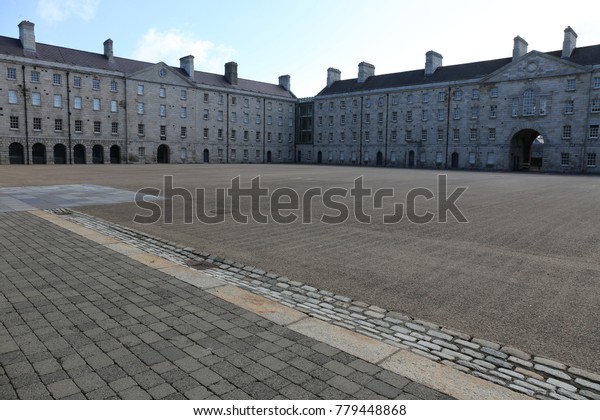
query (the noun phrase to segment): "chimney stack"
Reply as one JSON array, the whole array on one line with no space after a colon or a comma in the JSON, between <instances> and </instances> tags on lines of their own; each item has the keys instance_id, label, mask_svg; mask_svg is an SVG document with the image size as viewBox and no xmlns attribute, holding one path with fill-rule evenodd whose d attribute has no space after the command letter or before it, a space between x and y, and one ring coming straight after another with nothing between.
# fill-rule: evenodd
<instances>
[{"instance_id":1,"label":"chimney stack","mask_svg":"<svg viewBox=\"0 0 600 420\"><path fill-rule=\"evenodd\" d=\"M34 23L27 21L23 21L18 25L19 29L19 38L21 42L22 46L26 53L35 54L36 52L36 46L34 28Z\"/></svg>"},{"instance_id":2,"label":"chimney stack","mask_svg":"<svg viewBox=\"0 0 600 420\"><path fill-rule=\"evenodd\" d=\"M361 62L358 66L359 67L358 76L358 83L363 83L370 77L375 75L375 66L371 64L365 62Z\"/></svg>"},{"instance_id":3,"label":"chimney stack","mask_svg":"<svg viewBox=\"0 0 600 420\"><path fill-rule=\"evenodd\" d=\"M180 58L180 68L184 70L187 74L190 79L193 79L194 75L194 56L190 55Z\"/></svg>"},{"instance_id":4,"label":"chimney stack","mask_svg":"<svg viewBox=\"0 0 600 420\"><path fill-rule=\"evenodd\" d=\"M279 86L283 87L286 91L290 91L291 89L291 79L289 75L281 75L283 76L279 76Z\"/></svg>"},{"instance_id":5,"label":"chimney stack","mask_svg":"<svg viewBox=\"0 0 600 420\"><path fill-rule=\"evenodd\" d=\"M426 54L425 73L425 77L433 75L438 68L442 66L442 62L443 56L435 51L428 51Z\"/></svg>"},{"instance_id":6,"label":"chimney stack","mask_svg":"<svg viewBox=\"0 0 600 420\"><path fill-rule=\"evenodd\" d=\"M564 31L564 38L563 45L562 54L561 58L570 58L571 54L576 47L577 34L569 25Z\"/></svg>"},{"instance_id":7,"label":"chimney stack","mask_svg":"<svg viewBox=\"0 0 600 420\"><path fill-rule=\"evenodd\" d=\"M106 58L107 58L109 62L114 62L113 49L113 42L111 39L107 39L104 43L104 54Z\"/></svg>"},{"instance_id":8,"label":"chimney stack","mask_svg":"<svg viewBox=\"0 0 600 420\"><path fill-rule=\"evenodd\" d=\"M528 44L524 39L519 36L518 36L514 38L514 44L512 61L516 61L519 58L527 53Z\"/></svg>"},{"instance_id":9,"label":"chimney stack","mask_svg":"<svg viewBox=\"0 0 600 420\"><path fill-rule=\"evenodd\" d=\"M327 87L329 87L334 83L341 80L341 74L340 70L333 68L329 67L327 71Z\"/></svg>"},{"instance_id":10,"label":"chimney stack","mask_svg":"<svg viewBox=\"0 0 600 420\"><path fill-rule=\"evenodd\" d=\"M228 82L232 85L237 85L238 82L237 63L233 62L229 62L225 64L225 77Z\"/></svg>"}]
</instances>

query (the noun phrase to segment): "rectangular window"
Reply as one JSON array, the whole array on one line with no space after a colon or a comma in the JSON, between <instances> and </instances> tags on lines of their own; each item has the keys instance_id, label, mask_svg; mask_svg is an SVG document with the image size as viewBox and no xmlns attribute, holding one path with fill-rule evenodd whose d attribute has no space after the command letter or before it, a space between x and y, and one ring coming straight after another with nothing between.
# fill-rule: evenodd
<instances>
[{"instance_id":1,"label":"rectangular window","mask_svg":"<svg viewBox=\"0 0 600 420\"><path fill-rule=\"evenodd\" d=\"M267 117L267 125L272 125L272 116L270 115L268 116Z\"/></svg>"},{"instance_id":2,"label":"rectangular window","mask_svg":"<svg viewBox=\"0 0 600 420\"><path fill-rule=\"evenodd\" d=\"M379 142L383 141L383 131L381 130L379 130L377 136L378 134L378 141L381 141Z\"/></svg>"},{"instance_id":3,"label":"rectangular window","mask_svg":"<svg viewBox=\"0 0 600 420\"><path fill-rule=\"evenodd\" d=\"M231 132L231 140L234 141L236 140L236 130L233 129Z\"/></svg>"},{"instance_id":4,"label":"rectangular window","mask_svg":"<svg viewBox=\"0 0 600 420\"><path fill-rule=\"evenodd\" d=\"M405 135L406 142L407 141L412 141L412 130L406 130Z\"/></svg>"},{"instance_id":5,"label":"rectangular window","mask_svg":"<svg viewBox=\"0 0 600 420\"><path fill-rule=\"evenodd\" d=\"M231 103L232 105L236 105L237 101L237 98L234 96L232 96L231 99Z\"/></svg>"},{"instance_id":6,"label":"rectangular window","mask_svg":"<svg viewBox=\"0 0 600 420\"><path fill-rule=\"evenodd\" d=\"M392 141L396 141L397 139L397 132L396 130L392 130L391 133L391 139Z\"/></svg>"},{"instance_id":7,"label":"rectangular window","mask_svg":"<svg viewBox=\"0 0 600 420\"><path fill-rule=\"evenodd\" d=\"M446 100L446 96L445 91L444 93L443 91L438 93L438 101L440 102L444 102Z\"/></svg>"},{"instance_id":8,"label":"rectangular window","mask_svg":"<svg viewBox=\"0 0 600 420\"><path fill-rule=\"evenodd\" d=\"M478 132L477 128L471 128L470 131L470 140L473 141L477 141L478 137Z\"/></svg>"},{"instance_id":9,"label":"rectangular window","mask_svg":"<svg viewBox=\"0 0 600 420\"><path fill-rule=\"evenodd\" d=\"M497 105L490 105L489 114L489 118L496 118L497 116Z\"/></svg>"},{"instance_id":10,"label":"rectangular window","mask_svg":"<svg viewBox=\"0 0 600 420\"><path fill-rule=\"evenodd\" d=\"M145 158L145 148L143 147L139 147L138 150L138 157L141 161L142 160Z\"/></svg>"},{"instance_id":11,"label":"rectangular window","mask_svg":"<svg viewBox=\"0 0 600 420\"><path fill-rule=\"evenodd\" d=\"M34 117L33 120L33 130L37 131L41 131L42 127L41 118L39 117Z\"/></svg>"},{"instance_id":12,"label":"rectangular window","mask_svg":"<svg viewBox=\"0 0 600 420\"><path fill-rule=\"evenodd\" d=\"M492 87L490 91L490 96L493 98L497 98L498 96L498 88L496 87Z\"/></svg>"},{"instance_id":13,"label":"rectangular window","mask_svg":"<svg viewBox=\"0 0 600 420\"><path fill-rule=\"evenodd\" d=\"M561 153L561 166L568 166L570 161L570 153L563 153L565 152Z\"/></svg>"},{"instance_id":14,"label":"rectangular window","mask_svg":"<svg viewBox=\"0 0 600 420\"><path fill-rule=\"evenodd\" d=\"M318 125L321 126L323 122L323 117L321 116L319 116L317 122L318 120Z\"/></svg>"},{"instance_id":15,"label":"rectangular window","mask_svg":"<svg viewBox=\"0 0 600 420\"><path fill-rule=\"evenodd\" d=\"M55 131L60 132L63 130L63 120L61 119L55 119L54 122L54 127Z\"/></svg>"},{"instance_id":16,"label":"rectangular window","mask_svg":"<svg viewBox=\"0 0 600 420\"><path fill-rule=\"evenodd\" d=\"M428 137L428 132L425 128L424 130L421 130L421 141L423 141L423 142L427 141Z\"/></svg>"},{"instance_id":17,"label":"rectangular window","mask_svg":"<svg viewBox=\"0 0 600 420\"><path fill-rule=\"evenodd\" d=\"M398 98L397 96L393 96L392 99L392 105L398 105Z\"/></svg>"},{"instance_id":18,"label":"rectangular window","mask_svg":"<svg viewBox=\"0 0 600 420\"><path fill-rule=\"evenodd\" d=\"M261 131L257 131L256 134L255 139L257 140L255 141L260 141L261 139Z\"/></svg>"},{"instance_id":19,"label":"rectangular window","mask_svg":"<svg viewBox=\"0 0 600 420\"><path fill-rule=\"evenodd\" d=\"M438 128L437 133L437 140L439 141L443 141L444 139L444 130L440 128Z\"/></svg>"},{"instance_id":20,"label":"rectangular window","mask_svg":"<svg viewBox=\"0 0 600 420\"><path fill-rule=\"evenodd\" d=\"M272 132L267 132L267 142L271 142L272 140ZM280 132L279 134L281 134Z\"/></svg>"},{"instance_id":21,"label":"rectangular window","mask_svg":"<svg viewBox=\"0 0 600 420\"><path fill-rule=\"evenodd\" d=\"M100 134L101 132L101 122L99 121L95 121L93 122L94 130L94 134Z\"/></svg>"},{"instance_id":22,"label":"rectangular window","mask_svg":"<svg viewBox=\"0 0 600 420\"><path fill-rule=\"evenodd\" d=\"M457 120L461 118L461 112L460 108L456 107L455 109L454 107L454 112L453 116L455 120Z\"/></svg>"},{"instance_id":23,"label":"rectangular window","mask_svg":"<svg viewBox=\"0 0 600 420\"><path fill-rule=\"evenodd\" d=\"M378 113L378 123L381 124L382 124L384 119L383 117L383 113L379 112L381 113Z\"/></svg>"},{"instance_id":24,"label":"rectangular window","mask_svg":"<svg viewBox=\"0 0 600 420\"><path fill-rule=\"evenodd\" d=\"M36 83L38 83L40 80L40 73L41 72L32 70L31 73L31 82Z\"/></svg>"},{"instance_id":25,"label":"rectangular window","mask_svg":"<svg viewBox=\"0 0 600 420\"><path fill-rule=\"evenodd\" d=\"M76 96L74 98L74 104L73 102L74 109L78 109L78 110L82 109L82 97Z\"/></svg>"},{"instance_id":26,"label":"rectangular window","mask_svg":"<svg viewBox=\"0 0 600 420\"><path fill-rule=\"evenodd\" d=\"M413 100L413 96L412 94L408 94L407 97L407 102L408 104L412 104L414 99Z\"/></svg>"},{"instance_id":27,"label":"rectangular window","mask_svg":"<svg viewBox=\"0 0 600 420\"><path fill-rule=\"evenodd\" d=\"M475 165L476 161L476 156L474 152L470 152L468 156L468 164L471 165Z\"/></svg>"},{"instance_id":28,"label":"rectangular window","mask_svg":"<svg viewBox=\"0 0 600 420\"><path fill-rule=\"evenodd\" d=\"M370 98L366 98L364 102L364 106L367 107L367 108L371 106L371 100Z\"/></svg>"},{"instance_id":29,"label":"rectangular window","mask_svg":"<svg viewBox=\"0 0 600 420\"><path fill-rule=\"evenodd\" d=\"M203 112L203 118L204 120L208 120L209 118L209 111L208 109L204 109Z\"/></svg>"},{"instance_id":30,"label":"rectangular window","mask_svg":"<svg viewBox=\"0 0 600 420\"><path fill-rule=\"evenodd\" d=\"M118 102L116 100L112 100L111 103L111 112L115 113L118 112Z\"/></svg>"},{"instance_id":31,"label":"rectangular window","mask_svg":"<svg viewBox=\"0 0 600 420\"><path fill-rule=\"evenodd\" d=\"M364 134L365 142L369 142L370 140L370 131L366 131Z\"/></svg>"},{"instance_id":32,"label":"rectangular window","mask_svg":"<svg viewBox=\"0 0 600 420\"><path fill-rule=\"evenodd\" d=\"M114 80L113 79L110 83L110 91L113 92L118 92L118 82Z\"/></svg>"},{"instance_id":33,"label":"rectangular window","mask_svg":"<svg viewBox=\"0 0 600 420\"><path fill-rule=\"evenodd\" d=\"M231 122L237 122L237 116L236 112L232 112L231 115Z\"/></svg>"},{"instance_id":34,"label":"rectangular window","mask_svg":"<svg viewBox=\"0 0 600 420\"><path fill-rule=\"evenodd\" d=\"M574 100L568 100L565 102L564 113L567 114L572 114L574 111Z\"/></svg>"},{"instance_id":35,"label":"rectangular window","mask_svg":"<svg viewBox=\"0 0 600 420\"><path fill-rule=\"evenodd\" d=\"M19 117L17 116L10 116L10 129L16 130L19 129Z\"/></svg>"},{"instance_id":36,"label":"rectangular window","mask_svg":"<svg viewBox=\"0 0 600 420\"><path fill-rule=\"evenodd\" d=\"M73 83L74 87L77 88L81 88L82 84L82 80L81 77L77 76L74 76Z\"/></svg>"},{"instance_id":37,"label":"rectangular window","mask_svg":"<svg viewBox=\"0 0 600 420\"><path fill-rule=\"evenodd\" d=\"M599 125L590 125L589 128L589 138L592 139L598 139L599 135Z\"/></svg>"},{"instance_id":38,"label":"rectangular window","mask_svg":"<svg viewBox=\"0 0 600 420\"><path fill-rule=\"evenodd\" d=\"M100 80L95 78L92 81L92 89L95 90L100 90Z\"/></svg>"},{"instance_id":39,"label":"rectangular window","mask_svg":"<svg viewBox=\"0 0 600 420\"><path fill-rule=\"evenodd\" d=\"M576 80L574 79L568 79L567 82L567 88L565 88L569 91L572 91L576 89Z\"/></svg>"},{"instance_id":40,"label":"rectangular window","mask_svg":"<svg viewBox=\"0 0 600 420\"><path fill-rule=\"evenodd\" d=\"M594 79L593 80L592 85L594 89L599 89L600 87L600 76L596 76L592 78Z\"/></svg>"},{"instance_id":41,"label":"rectangular window","mask_svg":"<svg viewBox=\"0 0 600 420\"><path fill-rule=\"evenodd\" d=\"M260 105L261 105L260 99L256 99L256 106L255 104L256 109L260 109Z\"/></svg>"},{"instance_id":42,"label":"rectangular window","mask_svg":"<svg viewBox=\"0 0 600 420\"><path fill-rule=\"evenodd\" d=\"M445 118L445 110L443 109L438 109L437 113L437 117L438 121L443 121Z\"/></svg>"},{"instance_id":43,"label":"rectangular window","mask_svg":"<svg viewBox=\"0 0 600 420\"><path fill-rule=\"evenodd\" d=\"M424 103L428 103L429 101L429 93L423 93L422 98L422 102Z\"/></svg>"},{"instance_id":44,"label":"rectangular window","mask_svg":"<svg viewBox=\"0 0 600 420\"><path fill-rule=\"evenodd\" d=\"M370 114L368 113L366 114L365 115L365 122L366 124L370 124Z\"/></svg>"},{"instance_id":45,"label":"rectangular window","mask_svg":"<svg viewBox=\"0 0 600 420\"><path fill-rule=\"evenodd\" d=\"M138 124L138 136L144 136L145 134L145 128L144 124Z\"/></svg>"},{"instance_id":46,"label":"rectangular window","mask_svg":"<svg viewBox=\"0 0 600 420\"><path fill-rule=\"evenodd\" d=\"M61 108L62 106L62 95L54 95L54 107Z\"/></svg>"},{"instance_id":47,"label":"rectangular window","mask_svg":"<svg viewBox=\"0 0 600 420\"><path fill-rule=\"evenodd\" d=\"M329 142L333 142L333 133L330 132L328 136Z\"/></svg>"},{"instance_id":48,"label":"rectangular window","mask_svg":"<svg viewBox=\"0 0 600 420\"><path fill-rule=\"evenodd\" d=\"M393 113L392 111L392 122L397 122L398 120L398 114L395 110Z\"/></svg>"},{"instance_id":49,"label":"rectangular window","mask_svg":"<svg viewBox=\"0 0 600 420\"><path fill-rule=\"evenodd\" d=\"M144 103L138 102L137 101L136 106L137 114L143 115L145 111L145 108Z\"/></svg>"},{"instance_id":50,"label":"rectangular window","mask_svg":"<svg viewBox=\"0 0 600 420\"><path fill-rule=\"evenodd\" d=\"M478 117L478 107L475 106L471 108L471 119L477 119Z\"/></svg>"},{"instance_id":51,"label":"rectangular window","mask_svg":"<svg viewBox=\"0 0 600 420\"><path fill-rule=\"evenodd\" d=\"M218 140L222 140L223 138L223 129L219 128L221 129L218 129L218 137L217 135Z\"/></svg>"},{"instance_id":52,"label":"rectangular window","mask_svg":"<svg viewBox=\"0 0 600 420\"><path fill-rule=\"evenodd\" d=\"M600 98L593 98L591 102L591 106L590 111L594 113L599 112L600 112Z\"/></svg>"},{"instance_id":53,"label":"rectangular window","mask_svg":"<svg viewBox=\"0 0 600 420\"><path fill-rule=\"evenodd\" d=\"M454 91L454 100L458 101L462 100L462 90L459 89Z\"/></svg>"},{"instance_id":54,"label":"rectangular window","mask_svg":"<svg viewBox=\"0 0 600 420\"><path fill-rule=\"evenodd\" d=\"M56 85L61 85L62 83L62 76L59 74L53 74L53 84Z\"/></svg>"},{"instance_id":55,"label":"rectangular window","mask_svg":"<svg viewBox=\"0 0 600 420\"><path fill-rule=\"evenodd\" d=\"M180 113L180 117L183 118L187 118L187 107L181 107Z\"/></svg>"},{"instance_id":56,"label":"rectangular window","mask_svg":"<svg viewBox=\"0 0 600 420\"><path fill-rule=\"evenodd\" d=\"M356 142L358 138L358 133L355 131L353 131L352 134L352 138L353 142Z\"/></svg>"},{"instance_id":57,"label":"rectangular window","mask_svg":"<svg viewBox=\"0 0 600 420\"><path fill-rule=\"evenodd\" d=\"M118 127L118 123L116 122L112 122L111 125L111 134L114 135L118 135L119 133Z\"/></svg>"},{"instance_id":58,"label":"rectangular window","mask_svg":"<svg viewBox=\"0 0 600 420\"><path fill-rule=\"evenodd\" d=\"M345 125L346 115L344 114L343 113L340 117L340 125Z\"/></svg>"},{"instance_id":59,"label":"rectangular window","mask_svg":"<svg viewBox=\"0 0 600 420\"><path fill-rule=\"evenodd\" d=\"M7 68L7 78L10 80L16 80L16 76L17 72L16 73L16 68Z\"/></svg>"},{"instance_id":60,"label":"rectangular window","mask_svg":"<svg viewBox=\"0 0 600 420\"><path fill-rule=\"evenodd\" d=\"M230 152L231 160L236 160L236 149L231 149L231 154Z\"/></svg>"},{"instance_id":61,"label":"rectangular window","mask_svg":"<svg viewBox=\"0 0 600 420\"><path fill-rule=\"evenodd\" d=\"M496 128L492 127L488 129L488 140L492 141L496 140Z\"/></svg>"},{"instance_id":62,"label":"rectangular window","mask_svg":"<svg viewBox=\"0 0 600 420\"><path fill-rule=\"evenodd\" d=\"M138 84L137 87L137 94L140 95L144 95L144 85L142 84Z\"/></svg>"},{"instance_id":63,"label":"rectangular window","mask_svg":"<svg viewBox=\"0 0 600 420\"><path fill-rule=\"evenodd\" d=\"M352 114L352 123L355 124L357 123L358 119L358 115L356 114Z\"/></svg>"},{"instance_id":64,"label":"rectangular window","mask_svg":"<svg viewBox=\"0 0 600 420\"><path fill-rule=\"evenodd\" d=\"M411 110L407 110L406 115L406 121L408 122L412 122L413 118L412 116L412 112Z\"/></svg>"},{"instance_id":65,"label":"rectangular window","mask_svg":"<svg viewBox=\"0 0 600 420\"><path fill-rule=\"evenodd\" d=\"M332 126L334 123L334 118L333 116L329 116L328 121L329 119L329 126Z\"/></svg>"},{"instance_id":66,"label":"rectangular window","mask_svg":"<svg viewBox=\"0 0 600 420\"><path fill-rule=\"evenodd\" d=\"M82 120L75 120L75 132L78 133L82 133Z\"/></svg>"},{"instance_id":67,"label":"rectangular window","mask_svg":"<svg viewBox=\"0 0 600 420\"><path fill-rule=\"evenodd\" d=\"M203 128L203 137L204 139L208 139L209 135L209 128Z\"/></svg>"},{"instance_id":68,"label":"rectangular window","mask_svg":"<svg viewBox=\"0 0 600 420\"><path fill-rule=\"evenodd\" d=\"M479 89L475 88L473 90L472 88L472 93L471 97L474 101L475 100L479 99L480 95Z\"/></svg>"},{"instance_id":69,"label":"rectangular window","mask_svg":"<svg viewBox=\"0 0 600 420\"><path fill-rule=\"evenodd\" d=\"M205 103L209 103L209 95L208 93L204 93L203 96L203 102Z\"/></svg>"},{"instance_id":70,"label":"rectangular window","mask_svg":"<svg viewBox=\"0 0 600 420\"><path fill-rule=\"evenodd\" d=\"M571 137L571 127L570 125L566 125L564 126L563 127L562 134L562 138L565 139L570 139Z\"/></svg>"},{"instance_id":71,"label":"rectangular window","mask_svg":"<svg viewBox=\"0 0 600 420\"><path fill-rule=\"evenodd\" d=\"M162 140L165 140L166 138L166 125L161 125L159 129L160 136Z\"/></svg>"},{"instance_id":72,"label":"rectangular window","mask_svg":"<svg viewBox=\"0 0 600 420\"><path fill-rule=\"evenodd\" d=\"M293 127L293 118L288 118L288 127Z\"/></svg>"},{"instance_id":73,"label":"rectangular window","mask_svg":"<svg viewBox=\"0 0 600 420\"><path fill-rule=\"evenodd\" d=\"M495 154L493 151L487 153L487 157L486 164L490 166L493 165L495 165L496 160L495 158Z\"/></svg>"},{"instance_id":74,"label":"rectangular window","mask_svg":"<svg viewBox=\"0 0 600 420\"><path fill-rule=\"evenodd\" d=\"M428 110L422 110L422 121L428 121Z\"/></svg>"},{"instance_id":75,"label":"rectangular window","mask_svg":"<svg viewBox=\"0 0 600 420\"><path fill-rule=\"evenodd\" d=\"M456 128L454 129L453 130L453 140L458 141L460 140L460 129Z\"/></svg>"},{"instance_id":76,"label":"rectangular window","mask_svg":"<svg viewBox=\"0 0 600 420\"><path fill-rule=\"evenodd\" d=\"M8 93L8 103L11 104L17 104L18 102L18 98L17 91L15 90L9 90Z\"/></svg>"},{"instance_id":77,"label":"rectangular window","mask_svg":"<svg viewBox=\"0 0 600 420\"><path fill-rule=\"evenodd\" d=\"M596 153L588 153L587 156L587 162L586 162L588 167L595 167L596 165L596 160L597 156Z\"/></svg>"},{"instance_id":78,"label":"rectangular window","mask_svg":"<svg viewBox=\"0 0 600 420\"><path fill-rule=\"evenodd\" d=\"M101 107L101 100L98 98L94 98L93 101L93 110L96 111L100 111Z\"/></svg>"},{"instance_id":79,"label":"rectangular window","mask_svg":"<svg viewBox=\"0 0 600 420\"><path fill-rule=\"evenodd\" d=\"M249 122L249 115L248 113L244 113L243 116L243 122L246 124L250 123Z\"/></svg>"},{"instance_id":80,"label":"rectangular window","mask_svg":"<svg viewBox=\"0 0 600 420\"><path fill-rule=\"evenodd\" d=\"M166 88L164 87L159 87L159 97L162 98L166 98Z\"/></svg>"},{"instance_id":81,"label":"rectangular window","mask_svg":"<svg viewBox=\"0 0 600 420\"><path fill-rule=\"evenodd\" d=\"M183 89L180 92L180 99L183 100L187 100L187 90Z\"/></svg>"},{"instance_id":82,"label":"rectangular window","mask_svg":"<svg viewBox=\"0 0 600 420\"><path fill-rule=\"evenodd\" d=\"M443 159L443 153L441 152L436 152L436 164L442 164L444 160Z\"/></svg>"},{"instance_id":83,"label":"rectangular window","mask_svg":"<svg viewBox=\"0 0 600 420\"><path fill-rule=\"evenodd\" d=\"M343 131L341 132L340 133L340 142L345 142L345 132Z\"/></svg>"},{"instance_id":84,"label":"rectangular window","mask_svg":"<svg viewBox=\"0 0 600 420\"><path fill-rule=\"evenodd\" d=\"M256 124L261 124L261 116L259 115L257 115L255 120Z\"/></svg>"}]
</instances>

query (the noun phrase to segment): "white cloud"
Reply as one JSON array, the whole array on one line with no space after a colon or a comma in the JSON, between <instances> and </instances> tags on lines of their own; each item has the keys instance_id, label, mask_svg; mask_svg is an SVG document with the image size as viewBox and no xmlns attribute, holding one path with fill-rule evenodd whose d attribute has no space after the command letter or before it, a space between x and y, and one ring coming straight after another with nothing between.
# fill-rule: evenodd
<instances>
[{"instance_id":1,"label":"white cloud","mask_svg":"<svg viewBox=\"0 0 600 420\"><path fill-rule=\"evenodd\" d=\"M210 41L194 39L194 35L175 29L173 29L161 32L154 28L150 28L138 42L137 46L133 54L134 59L152 62L158 62L162 61L170 65L179 66L179 58L189 55L193 55L194 59L195 69L210 72L218 72L222 69L225 62L229 61L236 53L235 49L221 45L216 45Z\"/></svg>"},{"instance_id":2,"label":"white cloud","mask_svg":"<svg viewBox=\"0 0 600 420\"><path fill-rule=\"evenodd\" d=\"M38 13L44 20L56 23L65 21L73 16L81 19L84 21L89 21L94 17L99 5L100 0L39 0L37 8Z\"/></svg>"}]
</instances>

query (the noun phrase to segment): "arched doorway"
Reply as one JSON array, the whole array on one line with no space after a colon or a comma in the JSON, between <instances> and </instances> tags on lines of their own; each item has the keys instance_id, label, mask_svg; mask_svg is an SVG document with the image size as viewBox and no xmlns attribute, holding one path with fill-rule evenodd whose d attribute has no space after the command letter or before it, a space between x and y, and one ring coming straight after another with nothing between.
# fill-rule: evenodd
<instances>
[{"instance_id":1,"label":"arched doorway","mask_svg":"<svg viewBox=\"0 0 600 420\"><path fill-rule=\"evenodd\" d=\"M37 143L32 146L32 163L35 164L45 164L47 163L46 156L46 148L43 144L39 143Z\"/></svg>"},{"instance_id":2,"label":"arched doorway","mask_svg":"<svg viewBox=\"0 0 600 420\"><path fill-rule=\"evenodd\" d=\"M169 148L168 146L163 144L158 147L157 152L157 163L169 163L170 153Z\"/></svg>"},{"instance_id":3,"label":"arched doorway","mask_svg":"<svg viewBox=\"0 0 600 420\"><path fill-rule=\"evenodd\" d=\"M322 163L322 152L320 151L318 151L317 158L317 163L320 164Z\"/></svg>"},{"instance_id":4,"label":"arched doorway","mask_svg":"<svg viewBox=\"0 0 600 420\"><path fill-rule=\"evenodd\" d=\"M453 152L451 156L451 168L453 169L457 169L459 166L459 155L457 152Z\"/></svg>"},{"instance_id":5,"label":"arched doorway","mask_svg":"<svg viewBox=\"0 0 600 420\"><path fill-rule=\"evenodd\" d=\"M76 164L85 164L86 162L86 152L85 147L81 144L76 144L73 150L73 162Z\"/></svg>"},{"instance_id":6,"label":"arched doorway","mask_svg":"<svg viewBox=\"0 0 600 420\"><path fill-rule=\"evenodd\" d=\"M383 155L381 151L379 151L376 156L376 165L378 166L382 166L383 164Z\"/></svg>"},{"instance_id":7,"label":"arched doorway","mask_svg":"<svg viewBox=\"0 0 600 420\"><path fill-rule=\"evenodd\" d=\"M92 149L92 163L97 164L103 164L104 162L104 154L103 147L100 145L94 145Z\"/></svg>"},{"instance_id":8,"label":"arched doorway","mask_svg":"<svg viewBox=\"0 0 600 420\"><path fill-rule=\"evenodd\" d=\"M540 170L543 162L543 150L545 141L538 131L531 129L524 129L517 132L511 139L511 152L512 170L516 171L531 170L529 169Z\"/></svg>"},{"instance_id":9,"label":"arched doorway","mask_svg":"<svg viewBox=\"0 0 600 420\"><path fill-rule=\"evenodd\" d=\"M210 153L208 149L204 149L203 154L203 162L205 163L209 163L210 161Z\"/></svg>"},{"instance_id":10,"label":"arched doorway","mask_svg":"<svg viewBox=\"0 0 600 420\"><path fill-rule=\"evenodd\" d=\"M415 152L412 150L410 150L408 156L408 167L410 168L414 168L415 166Z\"/></svg>"},{"instance_id":11,"label":"arched doorway","mask_svg":"<svg viewBox=\"0 0 600 420\"><path fill-rule=\"evenodd\" d=\"M9 163L12 164L24 164L24 148L22 144L18 143L14 142L16 143L11 143L9 146Z\"/></svg>"},{"instance_id":12,"label":"arched doorway","mask_svg":"<svg viewBox=\"0 0 600 420\"><path fill-rule=\"evenodd\" d=\"M299 150L297 154L297 161L299 164L302 160L302 154L300 150Z\"/></svg>"},{"instance_id":13,"label":"arched doorway","mask_svg":"<svg viewBox=\"0 0 600 420\"><path fill-rule=\"evenodd\" d=\"M120 147L117 145L112 145L110 149L110 163L113 164L121 164Z\"/></svg>"},{"instance_id":14,"label":"arched doorway","mask_svg":"<svg viewBox=\"0 0 600 420\"><path fill-rule=\"evenodd\" d=\"M66 147L62 144L56 144L53 149L54 163L55 164L65 164L67 163L66 156Z\"/></svg>"},{"instance_id":15,"label":"arched doorway","mask_svg":"<svg viewBox=\"0 0 600 420\"><path fill-rule=\"evenodd\" d=\"M269 149L269 151L267 151L266 160L267 158L267 163L271 163L272 161L272 153Z\"/></svg>"}]
</instances>

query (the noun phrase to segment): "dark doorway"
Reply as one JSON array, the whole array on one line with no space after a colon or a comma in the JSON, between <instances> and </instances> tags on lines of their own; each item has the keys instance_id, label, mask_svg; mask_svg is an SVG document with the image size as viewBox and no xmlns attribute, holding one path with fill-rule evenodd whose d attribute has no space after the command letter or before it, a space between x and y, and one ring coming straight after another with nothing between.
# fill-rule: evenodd
<instances>
[{"instance_id":1,"label":"dark doorway","mask_svg":"<svg viewBox=\"0 0 600 420\"><path fill-rule=\"evenodd\" d=\"M92 149L92 163L97 164L103 164L104 162L104 154L103 147L100 145L94 145Z\"/></svg>"},{"instance_id":2,"label":"dark doorway","mask_svg":"<svg viewBox=\"0 0 600 420\"><path fill-rule=\"evenodd\" d=\"M299 164L302 160L302 154L300 150L299 150L297 154L297 161Z\"/></svg>"},{"instance_id":3,"label":"dark doorway","mask_svg":"<svg viewBox=\"0 0 600 420\"><path fill-rule=\"evenodd\" d=\"M210 159L210 154L208 149L204 149L203 154L203 162L205 163L209 163Z\"/></svg>"},{"instance_id":4,"label":"dark doorway","mask_svg":"<svg viewBox=\"0 0 600 420\"><path fill-rule=\"evenodd\" d=\"M543 163L543 152L545 140L538 131L531 129L524 129L516 133L511 140L511 153L514 171L540 170Z\"/></svg>"},{"instance_id":5,"label":"dark doorway","mask_svg":"<svg viewBox=\"0 0 600 420\"><path fill-rule=\"evenodd\" d=\"M322 152L320 151L318 151L317 158L317 163L320 164L322 163Z\"/></svg>"},{"instance_id":6,"label":"dark doorway","mask_svg":"<svg viewBox=\"0 0 600 420\"><path fill-rule=\"evenodd\" d=\"M32 163L35 164L45 164L47 163L46 154L46 148L43 144L39 143L37 143L32 146Z\"/></svg>"},{"instance_id":7,"label":"dark doorway","mask_svg":"<svg viewBox=\"0 0 600 420\"><path fill-rule=\"evenodd\" d=\"M272 153L271 151L267 151L266 160L267 158L267 163L271 163L272 161Z\"/></svg>"},{"instance_id":8,"label":"dark doorway","mask_svg":"<svg viewBox=\"0 0 600 420\"><path fill-rule=\"evenodd\" d=\"M157 150L157 163L169 163L170 158L170 154L169 147L166 145L160 145Z\"/></svg>"},{"instance_id":9,"label":"dark doorway","mask_svg":"<svg viewBox=\"0 0 600 420\"><path fill-rule=\"evenodd\" d=\"M453 152L451 156L451 168L453 169L457 169L459 166L459 155L457 152Z\"/></svg>"},{"instance_id":10,"label":"dark doorway","mask_svg":"<svg viewBox=\"0 0 600 420\"><path fill-rule=\"evenodd\" d=\"M112 145L110 149L110 163L113 164L121 164L120 147L117 145Z\"/></svg>"},{"instance_id":11,"label":"dark doorway","mask_svg":"<svg viewBox=\"0 0 600 420\"><path fill-rule=\"evenodd\" d=\"M382 166L383 164L383 155L381 151L379 151L376 156L376 165L378 166Z\"/></svg>"},{"instance_id":12,"label":"dark doorway","mask_svg":"<svg viewBox=\"0 0 600 420\"><path fill-rule=\"evenodd\" d=\"M73 152L74 163L77 164L85 164L86 162L86 151L84 146L80 144L76 144L74 148Z\"/></svg>"},{"instance_id":13,"label":"dark doorway","mask_svg":"<svg viewBox=\"0 0 600 420\"><path fill-rule=\"evenodd\" d=\"M415 152L411 150L410 152L409 150L408 161L408 167L410 168L414 168L415 166Z\"/></svg>"},{"instance_id":14,"label":"dark doorway","mask_svg":"<svg viewBox=\"0 0 600 420\"><path fill-rule=\"evenodd\" d=\"M66 147L62 144L56 144L53 149L54 163L55 164L65 164L67 163L66 156Z\"/></svg>"},{"instance_id":15,"label":"dark doorway","mask_svg":"<svg viewBox=\"0 0 600 420\"><path fill-rule=\"evenodd\" d=\"M14 142L16 143L11 143L9 146L9 163L12 164L24 164L24 148L22 144L18 143Z\"/></svg>"}]
</instances>

